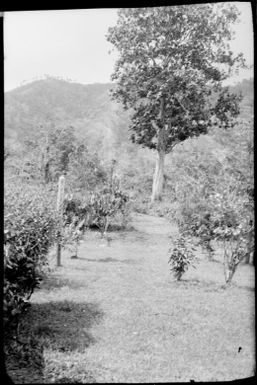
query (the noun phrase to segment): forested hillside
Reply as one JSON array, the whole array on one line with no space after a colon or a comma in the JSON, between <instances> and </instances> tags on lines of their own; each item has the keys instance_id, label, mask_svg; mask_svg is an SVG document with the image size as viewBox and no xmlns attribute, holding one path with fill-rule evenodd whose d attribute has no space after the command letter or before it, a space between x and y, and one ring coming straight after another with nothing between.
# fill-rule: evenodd
<instances>
[{"instance_id":1,"label":"forested hillside","mask_svg":"<svg viewBox=\"0 0 257 385\"><path fill-rule=\"evenodd\" d=\"M134 183L141 192L138 181L148 195L150 191L152 174L155 160L153 152L131 143L129 127L130 117L129 112L124 111L121 105L111 99L110 94L111 84L99 84L83 85L53 78L49 78L26 84L5 94L5 152L10 155L6 167L8 172L8 165L21 166L21 160L28 156L28 150L33 148L28 147L28 143L40 140L46 132L72 127L75 135L79 141L84 141L91 152L96 152L100 160L104 162L110 162L112 158L117 160L116 170L122 175L124 186L134 188ZM232 92L242 93L243 97L241 104L241 116L247 119L252 117L253 111L253 79L245 80L230 88ZM194 145L211 152L218 157L224 149L208 135L193 140ZM190 140L175 149L175 154L170 154L165 161L168 165L174 163L174 157L176 153L184 153L192 148ZM167 168L166 181L172 180Z\"/></svg>"},{"instance_id":2,"label":"forested hillside","mask_svg":"<svg viewBox=\"0 0 257 385\"><path fill-rule=\"evenodd\" d=\"M15 141L23 142L24 138L29 136L32 138L40 125L45 126L51 122L55 127L72 125L78 138L89 139L93 143L99 141L103 144L107 142L112 145L119 140L119 136L126 128L126 115L121 113L120 109L115 102L111 102L109 96L110 84L105 84L83 85L50 78L44 80L40 80L23 86L7 93L5 100L5 127L6 145L12 147L16 145Z\"/></svg>"},{"instance_id":3,"label":"forested hillside","mask_svg":"<svg viewBox=\"0 0 257 385\"><path fill-rule=\"evenodd\" d=\"M39 80L25 85L8 92L5 95L5 132L6 144L9 145L12 137L19 140L26 135L32 135L36 130L38 125L43 124L50 120L57 125L65 124L69 124L74 126L79 137L90 135L93 137L102 137L102 135L107 138L118 139L125 142L129 135L127 131L129 120L128 115L116 101L111 100L109 90L114 87L112 84L97 84L83 85L53 78L49 78L44 80ZM244 79L242 82L230 87L231 91L238 93L242 92L243 98L241 103L242 109L242 113L248 112L253 112L253 79Z\"/></svg>"}]
</instances>

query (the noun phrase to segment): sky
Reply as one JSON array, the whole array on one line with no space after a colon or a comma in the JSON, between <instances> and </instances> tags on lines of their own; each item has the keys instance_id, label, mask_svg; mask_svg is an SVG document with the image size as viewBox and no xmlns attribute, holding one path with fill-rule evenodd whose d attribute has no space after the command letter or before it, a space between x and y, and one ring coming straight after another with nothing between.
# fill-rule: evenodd
<instances>
[{"instance_id":1,"label":"sky","mask_svg":"<svg viewBox=\"0 0 257 385\"><path fill-rule=\"evenodd\" d=\"M62 10L54 11L30 11L4 12L4 72L5 92L18 87L24 82L28 82L47 75L67 79L84 84L110 82L115 62L118 56L117 52L108 53L113 47L106 39L108 28L115 25L117 21L117 9L102 9ZM235 2L242 13L240 22L236 28L236 40L230 45L235 53L243 52L248 64L253 64L253 28L251 8L250 2ZM254 75L251 70L240 72L238 77L232 79L233 83Z\"/></svg>"}]
</instances>

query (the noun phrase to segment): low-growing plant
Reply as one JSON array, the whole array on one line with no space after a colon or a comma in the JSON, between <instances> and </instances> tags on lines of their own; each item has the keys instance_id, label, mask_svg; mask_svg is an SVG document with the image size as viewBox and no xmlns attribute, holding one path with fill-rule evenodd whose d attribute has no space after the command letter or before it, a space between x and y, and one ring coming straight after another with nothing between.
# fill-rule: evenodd
<instances>
[{"instance_id":1,"label":"low-growing plant","mask_svg":"<svg viewBox=\"0 0 257 385\"><path fill-rule=\"evenodd\" d=\"M179 238L175 240L174 245L170 248L169 253L170 257L168 262L170 266L171 271L177 280L181 280L183 274L188 270L189 266L195 267L194 263L196 260L194 253L195 250L190 241L186 238L184 234L180 234Z\"/></svg>"},{"instance_id":2,"label":"low-growing plant","mask_svg":"<svg viewBox=\"0 0 257 385\"><path fill-rule=\"evenodd\" d=\"M80 221L76 226L74 222L73 222L68 225L64 227L62 234L62 245L67 248L72 252L72 257L77 259L78 255L78 247L84 234L84 232L82 229L84 225L85 220Z\"/></svg>"}]
</instances>

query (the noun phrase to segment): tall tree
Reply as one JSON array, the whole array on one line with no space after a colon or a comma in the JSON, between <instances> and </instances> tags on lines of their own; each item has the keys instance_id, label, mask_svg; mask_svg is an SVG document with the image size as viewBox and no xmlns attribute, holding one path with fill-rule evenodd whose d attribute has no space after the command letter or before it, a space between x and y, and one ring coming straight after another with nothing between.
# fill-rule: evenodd
<instances>
[{"instance_id":1,"label":"tall tree","mask_svg":"<svg viewBox=\"0 0 257 385\"><path fill-rule=\"evenodd\" d=\"M204 4L167 7L132 9L119 9L117 26L109 28L107 40L113 44L119 53L112 79L116 81L116 87L112 92L113 97L123 103L124 109L132 109L131 132L132 141L141 145L155 150L157 155L156 166L153 179L152 200L161 199L164 179L164 167L165 155L171 151L175 145L190 137L205 133L214 115L221 121L225 116L225 125L230 121L231 116L236 116L239 111L234 104L238 101L228 92L222 92L222 100L217 95L222 89L222 81L227 78L235 67L245 65L241 54L234 58L229 48L229 43L233 36L231 25L237 21L239 13L234 5L222 3L218 4ZM214 90L219 102L216 106L211 103L211 95Z\"/></svg>"}]
</instances>

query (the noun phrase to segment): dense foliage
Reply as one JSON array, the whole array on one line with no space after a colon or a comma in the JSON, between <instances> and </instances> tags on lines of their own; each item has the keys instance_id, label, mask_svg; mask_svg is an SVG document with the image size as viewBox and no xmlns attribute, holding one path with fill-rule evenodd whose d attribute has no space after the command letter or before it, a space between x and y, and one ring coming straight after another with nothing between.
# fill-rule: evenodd
<instances>
[{"instance_id":1,"label":"dense foliage","mask_svg":"<svg viewBox=\"0 0 257 385\"><path fill-rule=\"evenodd\" d=\"M70 187L73 189L93 189L97 184L101 184L106 181L106 171L102 165L97 154L89 149L84 140L80 140L76 137L74 128L70 126L59 127L54 125L52 121L39 126L37 134L28 136L24 135L23 154L23 160L14 168L12 156L6 163L8 174L17 176L26 180L32 180L38 183L44 182L46 184L56 182L61 174L66 174L69 180Z\"/></svg>"},{"instance_id":2,"label":"dense foliage","mask_svg":"<svg viewBox=\"0 0 257 385\"><path fill-rule=\"evenodd\" d=\"M95 152L91 152L86 145L82 143L75 148L73 152L70 153L68 162L67 171L67 179L72 190L85 191L90 191L95 190L96 186L100 186L104 185L107 181L107 170L101 163L98 154Z\"/></svg>"},{"instance_id":3,"label":"dense foliage","mask_svg":"<svg viewBox=\"0 0 257 385\"><path fill-rule=\"evenodd\" d=\"M64 202L64 220L63 243L72 245L75 250L75 255L77 255L77 246L82 236L87 228L97 227L103 236L107 236L107 232L111 221L119 212L124 218L128 213L128 196L120 189L119 184L114 178L113 184L109 186L107 185L100 189L90 193L87 197L76 198L72 196L66 198Z\"/></svg>"},{"instance_id":4,"label":"dense foliage","mask_svg":"<svg viewBox=\"0 0 257 385\"><path fill-rule=\"evenodd\" d=\"M23 185L5 184L4 247L4 321L7 323L13 319L22 311L35 288L38 287L44 273L47 262L46 258L49 248L55 241L55 215L52 204L52 192L39 187L35 188L28 185Z\"/></svg>"}]
</instances>

